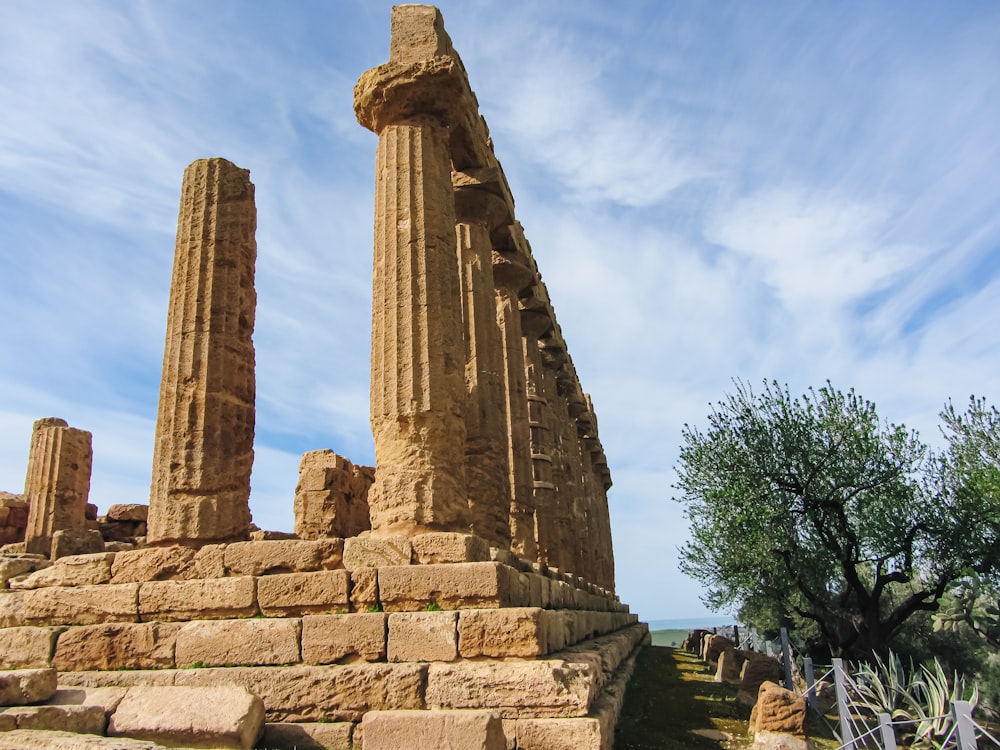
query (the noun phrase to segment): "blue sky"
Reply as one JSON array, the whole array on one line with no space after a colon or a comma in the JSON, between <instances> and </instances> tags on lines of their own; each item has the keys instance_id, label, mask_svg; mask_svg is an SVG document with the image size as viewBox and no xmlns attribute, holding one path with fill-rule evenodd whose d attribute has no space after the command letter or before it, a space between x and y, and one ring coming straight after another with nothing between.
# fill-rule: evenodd
<instances>
[{"instance_id":1,"label":"blue sky","mask_svg":"<svg viewBox=\"0 0 1000 750\"><path fill-rule=\"evenodd\" d=\"M683 423L705 424L709 406L732 388L732 379L779 379L797 393L827 380L875 400L882 415L937 441L937 414L948 397L961 404L973 393L1000 402L1000 4L980 2L533 2L454 1L438 6L471 79L585 390L592 394L615 484L609 493L620 595L647 620L699 616L698 585L677 573L676 552L687 532L671 486ZM251 171L258 206L257 429L251 510L261 527L290 530L298 456L327 446L362 464L374 460L367 414L374 136L354 122L351 90L360 73L388 59L389 4L369 0L281 3L274 0L135 2L5 0L0 6L0 462L0 490L21 491L32 420L55 415L94 433L93 499L104 511L111 502L147 502L154 426L181 176L193 159L220 155Z\"/></svg>"}]
</instances>

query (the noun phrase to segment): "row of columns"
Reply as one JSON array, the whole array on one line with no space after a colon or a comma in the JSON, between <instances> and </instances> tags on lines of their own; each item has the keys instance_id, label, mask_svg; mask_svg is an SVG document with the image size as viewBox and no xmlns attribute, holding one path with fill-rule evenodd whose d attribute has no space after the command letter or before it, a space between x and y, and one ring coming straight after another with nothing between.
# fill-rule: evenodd
<instances>
[{"instance_id":1,"label":"row of columns","mask_svg":"<svg viewBox=\"0 0 1000 750\"><path fill-rule=\"evenodd\" d=\"M369 496L373 535L415 534L430 531L470 531L524 558L575 573L613 588L613 562L606 493L611 484L592 411L580 388L523 231L513 215L513 205L462 66L435 8L397 5L393 10L390 62L363 74L355 90L355 109L360 123L377 133L371 416L376 452L376 478Z\"/></svg>"}]
</instances>

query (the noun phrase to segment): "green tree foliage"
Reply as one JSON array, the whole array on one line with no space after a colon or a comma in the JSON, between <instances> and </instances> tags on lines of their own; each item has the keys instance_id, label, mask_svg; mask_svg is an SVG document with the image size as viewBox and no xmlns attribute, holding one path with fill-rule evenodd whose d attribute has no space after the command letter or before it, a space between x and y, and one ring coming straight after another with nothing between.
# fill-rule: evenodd
<instances>
[{"instance_id":1,"label":"green tree foliage","mask_svg":"<svg viewBox=\"0 0 1000 750\"><path fill-rule=\"evenodd\" d=\"M888 642L914 613L935 611L943 594L970 570L992 575L997 569L998 502L982 500L985 489L997 490L992 434L997 414L978 400L965 416L948 409L943 414L951 448L941 456L933 456L914 431L879 420L874 405L851 390L844 394L828 384L795 399L777 383L765 384L760 394L738 381L735 391L712 409L705 432L685 424L676 487L691 523L692 537L681 551L681 568L706 586L705 602L713 608L738 607L748 614L782 612L784 617L811 621L822 642L835 655L885 654Z\"/></svg>"}]
</instances>

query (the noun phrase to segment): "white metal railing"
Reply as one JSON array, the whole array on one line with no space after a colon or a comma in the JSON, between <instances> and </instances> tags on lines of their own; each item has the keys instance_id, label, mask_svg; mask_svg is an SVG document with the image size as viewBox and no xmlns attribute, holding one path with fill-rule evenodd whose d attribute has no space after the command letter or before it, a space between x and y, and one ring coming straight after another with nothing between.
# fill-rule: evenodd
<instances>
[{"instance_id":1,"label":"white metal railing","mask_svg":"<svg viewBox=\"0 0 1000 750\"><path fill-rule=\"evenodd\" d=\"M854 682L843 659L833 659L833 666L818 679L814 679L814 666L811 659L805 658L804 665L806 680L805 697L810 708L817 710L816 685L833 674L839 726L833 731L840 744L837 750L897 750L896 728L942 720L950 720L947 733L939 743L932 746L937 750L975 750L979 748L1000 747L1000 741L972 718L973 706L967 700L952 701L950 713L940 716L922 717L917 720L894 720L883 708L872 705L863 695Z\"/></svg>"}]
</instances>

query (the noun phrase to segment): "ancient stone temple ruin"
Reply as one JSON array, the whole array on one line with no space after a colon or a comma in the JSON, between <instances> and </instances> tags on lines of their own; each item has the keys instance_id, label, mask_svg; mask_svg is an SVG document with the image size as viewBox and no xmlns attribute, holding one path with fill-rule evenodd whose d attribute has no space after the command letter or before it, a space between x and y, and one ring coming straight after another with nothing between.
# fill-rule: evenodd
<instances>
[{"instance_id":1,"label":"ancient stone temple ruin","mask_svg":"<svg viewBox=\"0 0 1000 750\"><path fill-rule=\"evenodd\" d=\"M648 630L616 597L607 494L611 481L592 405L580 383L465 71L435 7L410 5L393 8L389 62L362 74L354 92L357 121L376 133L371 400L376 467L362 467L326 448L304 454L294 495L295 533L261 532L251 525L248 500L254 420L255 207L249 173L221 159L198 160L185 171L170 299L149 505L112 506L103 517L89 503L90 435L55 419L41 420L32 435L25 498L1 494L6 546L0 559L0 671L0 735L2 748L63 747L112 747L421 748L576 750L610 749L626 681ZM77 546L54 541L67 533Z\"/></svg>"}]
</instances>

